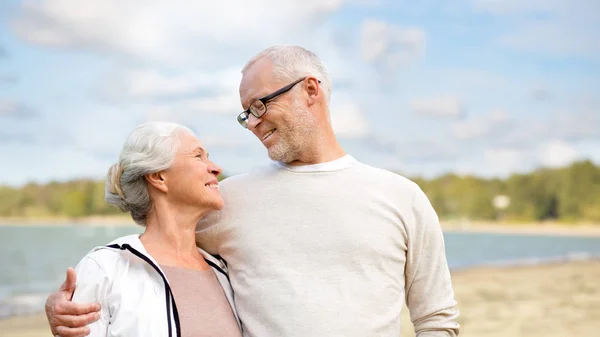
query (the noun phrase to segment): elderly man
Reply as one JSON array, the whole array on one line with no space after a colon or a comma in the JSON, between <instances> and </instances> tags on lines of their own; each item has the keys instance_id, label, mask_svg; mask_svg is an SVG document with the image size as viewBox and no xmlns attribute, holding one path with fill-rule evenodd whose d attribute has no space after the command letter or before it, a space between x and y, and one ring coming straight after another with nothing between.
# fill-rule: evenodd
<instances>
[{"instance_id":1,"label":"elderly man","mask_svg":"<svg viewBox=\"0 0 600 337\"><path fill-rule=\"evenodd\" d=\"M252 337L333 336L347 337L383 336L396 337L400 335L400 319L402 307L405 300L418 337L457 336L459 331L458 314L445 253L444 240L437 216L426 196L415 183L399 175L361 163L345 152L337 141L330 120L331 81L325 67L315 54L299 46L275 46L258 53L244 68L239 92L244 111L238 116L238 122L253 133L265 146L272 163L266 167L226 179L220 185L226 207L206 218L198 225L197 244L226 261L244 336ZM47 310L52 328L67 337L95 318L93 305L68 303L63 294L58 292L48 297Z\"/></svg>"}]
</instances>

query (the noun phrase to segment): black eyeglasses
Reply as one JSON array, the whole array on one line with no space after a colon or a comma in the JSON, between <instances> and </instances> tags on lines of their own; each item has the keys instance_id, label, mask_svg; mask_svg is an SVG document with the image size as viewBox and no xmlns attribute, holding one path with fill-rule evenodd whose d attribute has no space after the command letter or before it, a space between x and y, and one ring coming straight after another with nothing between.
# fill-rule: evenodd
<instances>
[{"instance_id":1,"label":"black eyeglasses","mask_svg":"<svg viewBox=\"0 0 600 337\"><path fill-rule=\"evenodd\" d=\"M248 109L239 114L237 118L238 123L243 127L246 128L248 127L248 119L250 114L257 118L259 118L267 112L267 108L266 103L287 92L293 88L297 84L306 79L306 76L290 84L285 86L274 92L261 98L257 99L250 105ZM322 83L319 80L318 83Z\"/></svg>"}]
</instances>

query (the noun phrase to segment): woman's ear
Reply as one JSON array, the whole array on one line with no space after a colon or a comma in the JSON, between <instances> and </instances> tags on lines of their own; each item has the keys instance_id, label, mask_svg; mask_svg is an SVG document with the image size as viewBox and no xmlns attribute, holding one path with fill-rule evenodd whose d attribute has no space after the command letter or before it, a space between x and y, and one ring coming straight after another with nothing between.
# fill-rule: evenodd
<instances>
[{"instance_id":1,"label":"woman's ear","mask_svg":"<svg viewBox=\"0 0 600 337\"><path fill-rule=\"evenodd\" d=\"M145 176L148 183L157 189L163 192L167 192L168 190L167 186L166 185L166 176L163 171L159 171L161 172L157 172L149 174Z\"/></svg>"}]
</instances>

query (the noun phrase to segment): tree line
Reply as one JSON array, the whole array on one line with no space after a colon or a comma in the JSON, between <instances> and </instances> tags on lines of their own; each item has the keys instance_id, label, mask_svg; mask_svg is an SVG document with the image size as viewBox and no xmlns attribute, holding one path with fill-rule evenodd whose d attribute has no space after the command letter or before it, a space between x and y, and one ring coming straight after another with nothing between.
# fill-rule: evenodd
<instances>
[{"instance_id":1,"label":"tree line","mask_svg":"<svg viewBox=\"0 0 600 337\"><path fill-rule=\"evenodd\" d=\"M567 167L556 169L539 169L526 174L514 174L505 179L489 179L466 175L447 174L433 179L410 177L424 190L440 217L445 220L454 219L518 221L526 222L550 220L569 222L589 222L600 223L600 166L596 166L590 160L576 162ZM65 182L53 182L46 184L30 183L18 188L5 186L0 188L0 217L45 217L58 216L74 218L97 215L110 215L121 214L117 209L104 202L104 182L92 180L76 180ZM509 202L502 205L494 205L494 199L500 196Z\"/></svg>"}]
</instances>

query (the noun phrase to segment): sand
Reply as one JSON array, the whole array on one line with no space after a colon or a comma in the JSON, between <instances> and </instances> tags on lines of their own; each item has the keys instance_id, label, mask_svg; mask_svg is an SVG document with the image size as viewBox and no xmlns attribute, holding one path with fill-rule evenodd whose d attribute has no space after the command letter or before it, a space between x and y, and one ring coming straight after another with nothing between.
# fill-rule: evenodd
<instances>
[{"instance_id":1,"label":"sand","mask_svg":"<svg viewBox=\"0 0 600 337\"><path fill-rule=\"evenodd\" d=\"M600 261L581 261L574 262L536 266L502 268L490 267L453 272L453 281L461 315L459 322L462 326L460 337L562 337L599 335L600 327ZM51 335L43 313L26 317L18 317L0 321L0 331L2 336L11 337L46 337ZM404 330L401 337L415 337L406 309L403 316Z\"/></svg>"},{"instance_id":2,"label":"sand","mask_svg":"<svg viewBox=\"0 0 600 337\"><path fill-rule=\"evenodd\" d=\"M461 336L471 337L562 337L598 335L600 328L600 261L586 261L552 265L503 268L481 268L453 273L453 281L460 312ZM414 336L413 331L404 331L402 337ZM408 322L406 315L403 322ZM405 327L412 327L409 322Z\"/></svg>"}]
</instances>

